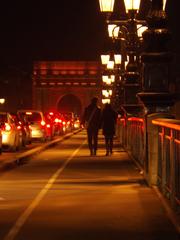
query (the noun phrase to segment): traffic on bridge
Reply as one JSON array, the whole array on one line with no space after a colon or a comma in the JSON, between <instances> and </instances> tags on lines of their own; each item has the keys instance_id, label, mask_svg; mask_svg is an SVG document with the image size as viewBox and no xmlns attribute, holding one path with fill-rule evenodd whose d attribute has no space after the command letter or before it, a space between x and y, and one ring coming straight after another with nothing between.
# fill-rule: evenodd
<instances>
[{"instance_id":1,"label":"traffic on bridge","mask_svg":"<svg viewBox=\"0 0 180 240\"><path fill-rule=\"evenodd\" d=\"M10 6L8 1L2 1L0 19L1 32L0 45L1 49L0 74L0 226L0 240L97 240L112 240L116 239L139 240L180 240L180 72L179 68L180 50L179 46L180 36L177 22L179 15L177 1L163 0L107 0L73 1L61 0L55 4L50 2L41 4L36 1L35 7L32 3L13 1Z\"/></svg>"}]
</instances>

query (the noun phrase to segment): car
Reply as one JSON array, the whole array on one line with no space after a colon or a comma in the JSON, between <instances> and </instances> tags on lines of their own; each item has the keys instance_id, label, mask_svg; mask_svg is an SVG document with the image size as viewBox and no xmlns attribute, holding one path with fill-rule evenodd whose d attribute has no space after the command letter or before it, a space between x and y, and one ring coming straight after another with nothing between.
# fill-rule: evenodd
<instances>
[{"instance_id":1,"label":"car","mask_svg":"<svg viewBox=\"0 0 180 240\"><path fill-rule=\"evenodd\" d=\"M16 151L20 149L21 145L21 134L15 121L12 115L8 112L0 112L0 126L2 134L2 146L3 150L5 150Z\"/></svg>"},{"instance_id":2,"label":"car","mask_svg":"<svg viewBox=\"0 0 180 240\"><path fill-rule=\"evenodd\" d=\"M15 123L17 129L18 129L19 133L20 141L19 139L20 143L20 147L25 147L26 145L26 133L24 127L22 123L18 117L16 113L12 113L12 112L10 113Z\"/></svg>"},{"instance_id":3,"label":"car","mask_svg":"<svg viewBox=\"0 0 180 240\"><path fill-rule=\"evenodd\" d=\"M80 129L81 128L81 124L80 119L79 117L75 117L74 120L74 129Z\"/></svg>"},{"instance_id":4,"label":"car","mask_svg":"<svg viewBox=\"0 0 180 240\"><path fill-rule=\"evenodd\" d=\"M25 144L31 144L32 138L32 131L30 127L30 125L26 117L27 116L21 116L21 115L17 113L18 120L20 125L23 129L25 133Z\"/></svg>"},{"instance_id":5,"label":"car","mask_svg":"<svg viewBox=\"0 0 180 240\"><path fill-rule=\"evenodd\" d=\"M62 115L65 123L65 127L67 132L74 130L74 113L72 112L63 112Z\"/></svg>"},{"instance_id":6,"label":"car","mask_svg":"<svg viewBox=\"0 0 180 240\"><path fill-rule=\"evenodd\" d=\"M31 130L31 134L32 140L40 140L41 142L45 142L47 138L48 135L47 130L45 119L43 112L38 110L28 109L24 109L22 110L18 110L17 113L21 118L26 118L29 124Z\"/></svg>"},{"instance_id":7,"label":"car","mask_svg":"<svg viewBox=\"0 0 180 240\"><path fill-rule=\"evenodd\" d=\"M60 112L53 111L49 111L51 112L46 112L45 114L45 118L48 119L52 126L52 135L54 136L58 136L64 133L64 128L65 122L63 121L64 119L62 115L63 114L58 113Z\"/></svg>"}]
</instances>

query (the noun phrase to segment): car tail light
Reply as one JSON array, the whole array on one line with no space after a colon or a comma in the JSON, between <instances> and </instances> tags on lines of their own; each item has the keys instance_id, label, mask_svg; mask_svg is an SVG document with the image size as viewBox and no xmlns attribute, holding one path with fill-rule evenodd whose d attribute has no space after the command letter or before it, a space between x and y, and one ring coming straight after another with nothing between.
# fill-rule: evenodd
<instances>
[{"instance_id":1,"label":"car tail light","mask_svg":"<svg viewBox=\"0 0 180 240\"><path fill-rule=\"evenodd\" d=\"M26 112L26 115L32 115L32 112Z\"/></svg>"},{"instance_id":2,"label":"car tail light","mask_svg":"<svg viewBox=\"0 0 180 240\"><path fill-rule=\"evenodd\" d=\"M64 126L66 123L65 121L62 122Z\"/></svg>"},{"instance_id":3,"label":"car tail light","mask_svg":"<svg viewBox=\"0 0 180 240\"><path fill-rule=\"evenodd\" d=\"M21 128L20 124L19 126L18 124L17 129L20 130Z\"/></svg>"},{"instance_id":4,"label":"car tail light","mask_svg":"<svg viewBox=\"0 0 180 240\"><path fill-rule=\"evenodd\" d=\"M51 127L50 124L47 124L46 127L49 128Z\"/></svg>"},{"instance_id":5,"label":"car tail light","mask_svg":"<svg viewBox=\"0 0 180 240\"><path fill-rule=\"evenodd\" d=\"M44 126L46 125L45 121L41 121L41 125Z\"/></svg>"},{"instance_id":6,"label":"car tail light","mask_svg":"<svg viewBox=\"0 0 180 240\"><path fill-rule=\"evenodd\" d=\"M59 119L57 118L55 118L54 122L57 123L59 122Z\"/></svg>"}]
</instances>

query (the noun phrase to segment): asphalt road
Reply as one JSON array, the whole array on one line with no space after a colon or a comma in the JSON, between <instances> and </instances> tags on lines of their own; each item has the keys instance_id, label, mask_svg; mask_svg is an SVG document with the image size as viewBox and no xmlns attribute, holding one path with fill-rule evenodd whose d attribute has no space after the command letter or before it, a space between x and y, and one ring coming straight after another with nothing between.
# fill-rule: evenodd
<instances>
[{"instance_id":1,"label":"asphalt road","mask_svg":"<svg viewBox=\"0 0 180 240\"><path fill-rule=\"evenodd\" d=\"M86 137L86 133L83 131L36 155L23 164L9 171L0 174L0 240L7 240L113 240L117 239L138 240L175 240L179 239L175 228L169 219L161 202L153 190L146 185L140 172L130 160L126 152L117 145L112 156L105 157L104 141L100 135L100 147L96 156L90 157L87 147Z\"/></svg>"}]
</instances>

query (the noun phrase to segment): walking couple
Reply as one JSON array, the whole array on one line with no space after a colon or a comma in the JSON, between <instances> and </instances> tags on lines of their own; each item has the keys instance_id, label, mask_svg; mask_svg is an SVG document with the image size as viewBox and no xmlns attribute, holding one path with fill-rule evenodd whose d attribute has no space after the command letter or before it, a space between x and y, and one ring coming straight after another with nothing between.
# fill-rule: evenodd
<instances>
[{"instance_id":1,"label":"walking couple","mask_svg":"<svg viewBox=\"0 0 180 240\"><path fill-rule=\"evenodd\" d=\"M95 156L97 152L98 140L98 132L100 128L102 128L102 132L105 138L106 154L106 156L112 154L113 146L113 138L115 134L115 126L116 122L117 114L112 108L110 104L105 104L105 106L103 110L102 111L98 105L98 98L94 97L93 99L92 97L91 103L85 108L84 113L82 119L82 123L85 127L86 124L88 143L91 157L93 155Z\"/></svg>"}]
</instances>

